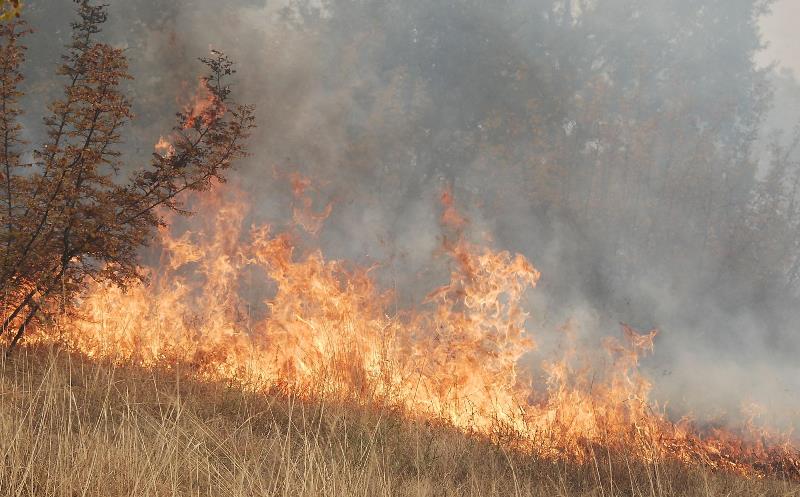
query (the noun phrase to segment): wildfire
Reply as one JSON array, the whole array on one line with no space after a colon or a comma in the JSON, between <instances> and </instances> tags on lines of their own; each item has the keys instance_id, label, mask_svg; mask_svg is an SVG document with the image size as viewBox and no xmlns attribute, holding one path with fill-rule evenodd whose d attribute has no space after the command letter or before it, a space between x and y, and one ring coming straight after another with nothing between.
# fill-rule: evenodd
<instances>
[{"instance_id":1,"label":"wildfire","mask_svg":"<svg viewBox=\"0 0 800 497\"><path fill-rule=\"evenodd\" d=\"M212 123L226 112L226 107L215 94L210 87L210 82L205 78L200 78L193 94L187 102L182 103L183 113L186 116L181 128L185 130L192 128L201 123L207 125ZM174 133L166 137L160 136L154 147L155 152L165 158L172 157L175 153L175 144L176 134Z\"/></svg>"},{"instance_id":2,"label":"wildfire","mask_svg":"<svg viewBox=\"0 0 800 497\"><path fill-rule=\"evenodd\" d=\"M208 125L226 112L225 106L212 90L210 81L206 78L199 78L196 89L190 101L184 105L184 112L187 116L183 126L185 130L193 127L200 121Z\"/></svg>"},{"instance_id":3,"label":"wildfire","mask_svg":"<svg viewBox=\"0 0 800 497\"><path fill-rule=\"evenodd\" d=\"M316 235L322 227L325 221L331 214L333 207L332 203L327 204L321 213L315 213L312 206L313 200L305 191L311 187L311 180L297 173L293 173L288 176L292 185L292 189L295 200L299 205L293 206L293 222L312 235Z\"/></svg>"},{"instance_id":4,"label":"wildfire","mask_svg":"<svg viewBox=\"0 0 800 497\"><path fill-rule=\"evenodd\" d=\"M687 421L672 423L647 399L652 385L637 371L641 355L652 351L656 331L640 334L623 324L621 338L606 339L607 368L599 371L580 366L588 351L581 351L569 326L565 327L566 352L540 365L546 380L542 387L534 387L519 360L534 348L533 333L526 328L525 295L536 286L540 274L525 257L473 245L460 233L468 221L455 210L450 192L444 192L443 225L456 233L444 244L452 269L448 283L432 291L419 308L394 311L393 295L378 288L368 269L325 258L318 249L301 254L289 233L275 233L269 225L243 230L248 204L240 193L235 201L223 201L221 193L204 199L198 210L210 213L203 228L174 237L165 229L161 231L162 262L148 285L135 286L124 293L115 287L93 286L81 304L86 318L67 322L61 329L37 340L60 341L89 356L150 366L189 363L201 377L235 379L257 388L280 388L311 397L335 398L394 406L414 416L438 420L517 449L555 458L588 459L597 447L620 449L646 460L669 458L689 463L700 463L750 476L777 474L800 477L800 457L785 440L754 429L749 433L717 430L703 433ZM306 199L307 180L299 176L292 178L296 198ZM247 296L262 293L262 306ZM320 221L330 213L329 207L314 218ZM301 210L311 206L303 200Z\"/></svg>"},{"instance_id":5,"label":"wildfire","mask_svg":"<svg viewBox=\"0 0 800 497\"><path fill-rule=\"evenodd\" d=\"M156 152L160 155L164 157L169 157L175 154L175 150L174 145L167 139L165 137L161 136L157 142L154 147Z\"/></svg>"}]
</instances>

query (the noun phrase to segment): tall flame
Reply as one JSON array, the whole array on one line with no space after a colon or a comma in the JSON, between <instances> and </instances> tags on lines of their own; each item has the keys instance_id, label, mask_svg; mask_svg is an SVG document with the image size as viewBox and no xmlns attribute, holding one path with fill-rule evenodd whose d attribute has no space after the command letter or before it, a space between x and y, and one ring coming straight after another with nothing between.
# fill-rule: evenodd
<instances>
[{"instance_id":1,"label":"tall flame","mask_svg":"<svg viewBox=\"0 0 800 497\"><path fill-rule=\"evenodd\" d=\"M537 388L521 368L521 358L535 347L532 333L526 327L525 297L536 285L540 274L524 256L473 245L461 234L468 221L455 210L450 192L443 192L443 229L449 232L443 247L452 267L449 282L431 292L419 308L396 311L392 294L378 288L368 269L326 258L317 249L300 254L290 233L274 233L269 225L242 229L248 210L243 194L224 202L220 193L205 198L199 210L212 213L201 228L174 238L167 229L161 231L162 261L148 285L135 286L125 293L114 287L94 285L81 304L86 318L67 322L61 330L38 336L41 341L61 340L87 356L148 366L191 365L202 377L236 379L257 388L280 388L311 397L321 396L394 406L414 416L440 420L479 436L547 457L586 460L597 446L625 450L642 459L672 458L688 463L702 463L752 476L780 473L796 478L800 475L798 452L783 439L765 432L710 430L703 433L687 421L672 422L648 400L651 385L637 370L641 355L652 351L656 331L640 334L623 324L621 337L604 341L607 368L580 366L592 354L579 348L569 325L564 328L565 352L541 365L546 381ZM331 213L328 207L321 215L294 214L301 226ZM293 180L296 198L304 199L307 182L298 177ZM265 296L260 305L249 297L259 292Z\"/></svg>"}]
</instances>

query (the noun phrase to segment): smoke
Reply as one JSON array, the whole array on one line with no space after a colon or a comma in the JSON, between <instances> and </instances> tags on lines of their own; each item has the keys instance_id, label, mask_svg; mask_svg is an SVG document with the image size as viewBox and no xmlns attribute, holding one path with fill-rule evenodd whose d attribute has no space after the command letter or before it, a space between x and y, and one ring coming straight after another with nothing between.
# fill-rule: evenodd
<instances>
[{"instance_id":1,"label":"smoke","mask_svg":"<svg viewBox=\"0 0 800 497\"><path fill-rule=\"evenodd\" d=\"M544 275L532 296L530 328L545 336L571 317L576 319L587 342L617 332L620 320L643 329L660 328L655 355L644 364L662 401L699 415L736 414L745 398L785 415L800 409L796 294L783 282L784 247L748 220L758 185L763 120L770 103L769 72L754 65L761 46L756 24L764 6L755 0L597 0L307 1L126 0L111 3L105 38L127 49L135 79L130 88L137 117L125 154L145 160L159 136L169 128L178 97L192 86L201 68L195 58L217 47L239 63L234 90L239 101L257 104L259 128L251 139L251 156L231 179L248 190L258 219L273 222L291 218L288 173L298 172L313 179L315 211L333 201L333 211L316 241L327 257L382 264L377 274L385 286L398 289L403 305L418 302L448 274L440 256L439 191L451 186L475 240L526 255ZM35 130L45 97L58 90L51 71L68 36L71 2L29 0L25 11L37 33L30 38L29 123Z\"/></svg>"}]
</instances>

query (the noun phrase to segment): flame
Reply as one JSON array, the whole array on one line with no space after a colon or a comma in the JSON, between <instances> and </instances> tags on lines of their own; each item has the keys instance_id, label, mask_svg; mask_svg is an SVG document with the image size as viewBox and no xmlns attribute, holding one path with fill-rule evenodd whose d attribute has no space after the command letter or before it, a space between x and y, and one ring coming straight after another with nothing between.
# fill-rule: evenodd
<instances>
[{"instance_id":1,"label":"flame","mask_svg":"<svg viewBox=\"0 0 800 497\"><path fill-rule=\"evenodd\" d=\"M239 192L229 201L220 192L201 199L200 211L214 214L201 220L204 225L175 237L166 229L161 231L162 262L147 285L134 286L125 293L114 287L94 285L82 300L83 319L70 320L58 332L42 330L37 339L43 342L64 340L68 346L91 357L148 366L191 365L202 378L237 380L259 389L283 389L302 395L393 406L413 416L438 420L518 450L550 457L586 461L597 447L620 449L649 462L665 458L722 469L749 476L778 474L800 477L800 457L786 439L751 426L739 430L700 430L686 419L673 423L648 398L652 384L637 370L641 356L653 351L656 330L641 334L622 324L622 337L604 340L605 367L596 366L596 350L581 350L573 324L563 326L564 352L545 361L538 370L545 379L539 386L521 366L523 356L536 348L533 334L526 326L525 299L541 275L524 256L473 245L461 234L468 221L456 211L450 191L442 193L444 228L458 231L443 247L452 267L449 282L430 292L421 306L395 312L393 295L378 288L368 269L324 257L320 250L300 251L289 234L275 232L269 225L244 228L248 207L247 197ZM303 198L311 183L297 175L291 180L296 197Z\"/></svg>"},{"instance_id":2,"label":"flame","mask_svg":"<svg viewBox=\"0 0 800 497\"><path fill-rule=\"evenodd\" d=\"M313 199L305 193L312 185L311 179L297 173L290 173L289 178L292 185L292 191L295 199L300 205L293 205L293 222L302 228L311 235L316 235L322 227L325 221L331 214L333 207L333 203L328 203L321 213L315 213L313 209Z\"/></svg>"},{"instance_id":3,"label":"flame","mask_svg":"<svg viewBox=\"0 0 800 497\"><path fill-rule=\"evenodd\" d=\"M453 194L450 187L447 187L441 191L440 200L443 207L443 212L441 218L442 225L450 228L456 231L461 231L468 223L466 218L462 216L455 207Z\"/></svg>"},{"instance_id":4,"label":"flame","mask_svg":"<svg viewBox=\"0 0 800 497\"><path fill-rule=\"evenodd\" d=\"M174 146L171 141L164 137L160 136L158 141L154 147L155 151L160 155L165 158L173 156L175 152Z\"/></svg>"},{"instance_id":5,"label":"flame","mask_svg":"<svg viewBox=\"0 0 800 497\"><path fill-rule=\"evenodd\" d=\"M183 129L193 128L202 122L205 126L212 123L226 112L226 108L224 104L218 97L216 93L212 90L211 83L207 78L204 77L199 79L194 93L189 102L184 105L184 112L186 119L183 125Z\"/></svg>"},{"instance_id":6,"label":"flame","mask_svg":"<svg viewBox=\"0 0 800 497\"><path fill-rule=\"evenodd\" d=\"M225 114L227 110L224 104L213 91L207 78L200 78L196 89L193 95L188 102L181 104L185 118L182 127L184 130L196 127L199 124L210 125L220 117ZM174 133L166 137L160 136L154 147L155 152L165 158L172 157L175 153L175 149L174 142L176 137Z\"/></svg>"}]
</instances>

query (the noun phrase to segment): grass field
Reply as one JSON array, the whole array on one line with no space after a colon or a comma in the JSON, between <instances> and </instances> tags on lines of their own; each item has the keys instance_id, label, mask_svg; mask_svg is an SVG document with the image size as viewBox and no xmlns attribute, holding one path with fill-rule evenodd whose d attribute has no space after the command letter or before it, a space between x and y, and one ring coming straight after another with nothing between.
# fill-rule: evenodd
<instances>
[{"instance_id":1,"label":"grass field","mask_svg":"<svg viewBox=\"0 0 800 497\"><path fill-rule=\"evenodd\" d=\"M281 395L253 394L235 385L197 381L178 371L155 371L97 363L53 349L22 349L0 364L0 495L40 496L414 496L800 496L800 487L780 481L749 480L696 467L688 469L673 463L645 463L602 451L586 464L565 464L507 452L498 446L436 424L411 421L380 407L354 407L321 401L309 403Z\"/></svg>"}]
</instances>

